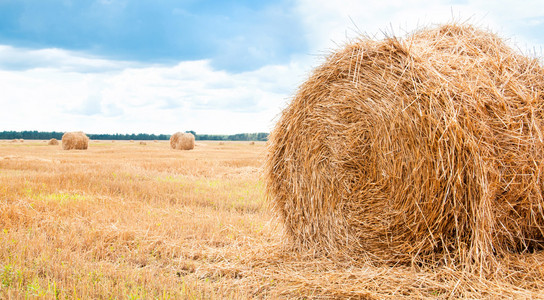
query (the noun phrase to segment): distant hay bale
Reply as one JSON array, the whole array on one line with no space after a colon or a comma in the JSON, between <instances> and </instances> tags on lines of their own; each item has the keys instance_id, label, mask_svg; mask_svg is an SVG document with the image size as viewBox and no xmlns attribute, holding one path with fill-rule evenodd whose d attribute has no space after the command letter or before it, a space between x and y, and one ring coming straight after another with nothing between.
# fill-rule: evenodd
<instances>
[{"instance_id":1,"label":"distant hay bale","mask_svg":"<svg viewBox=\"0 0 544 300\"><path fill-rule=\"evenodd\" d=\"M170 144L172 149L181 150L190 150L194 149L195 143L195 138L193 134L189 133L186 133L178 132L174 134L173 134L170 139Z\"/></svg>"},{"instance_id":2,"label":"distant hay bale","mask_svg":"<svg viewBox=\"0 0 544 300\"><path fill-rule=\"evenodd\" d=\"M248 144L251 145L255 145L255 143L256 142L252 141Z\"/></svg>"},{"instance_id":3,"label":"distant hay bale","mask_svg":"<svg viewBox=\"0 0 544 300\"><path fill-rule=\"evenodd\" d=\"M19 143L20 141L21 143L24 142L24 139L19 139Z\"/></svg>"},{"instance_id":4,"label":"distant hay bale","mask_svg":"<svg viewBox=\"0 0 544 300\"><path fill-rule=\"evenodd\" d=\"M53 138L48 141L48 145L59 145L59 143L57 139L55 138Z\"/></svg>"},{"instance_id":5,"label":"distant hay bale","mask_svg":"<svg viewBox=\"0 0 544 300\"><path fill-rule=\"evenodd\" d=\"M131 140L128 142L133 143L134 143L134 140Z\"/></svg>"},{"instance_id":6,"label":"distant hay bale","mask_svg":"<svg viewBox=\"0 0 544 300\"><path fill-rule=\"evenodd\" d=\"M10 142L15 143L19 141L20 140L16 139L14 139Z\"/></svg>"},{"instance_id":7,"label":"distant hay bale","mask_svg":"<svg viewBox=\"0 0 544 300\"><path fill-rule=\"evenodd\" d=\"M89 138L83 132L79 131L77 132L69 132L65 133L62 137L62 146L64 150L70 150L74 149L79 150L85 150L88 148Z\"/></svg>"},{"instance_id":8,"label":"distant hay bale","mask_svg":"<svg viewBox=\"0 0 544 300\"><path fill-rule=\"evenodd\" d=\"M141 140L140 145L147 145L147 143L142 141Z\"/></svg>"},{"instance_id":9,"label":"distant hay bale","mask_svg":"<svg viewBox=\"0 0 544 300\"><path fill-rule=\"evenodd\" d=\"M155 140L154 139L154 143L157 143L159 141Z\"/></svg>"},{"instance_id":10,"label":"distant hay bale","mask_svg":"<svg viewBox=\"0 0 544 300\"><path fill-rule=\"evenodd\" d=\"M418 31L404 39L390 38L378 42L364 38L331 55L300 88L291 103L283 112L270 137L265 173L267 195L284 225L286 233L297 248L392 263L411 263L421 261L469 263L475 267L494 261L496 255L542 249L544 244L544 208L542 176L544 172L544 70L537 60L517 54L495 35L467 25L445 25L437 28Z\"/></svg>"}]
</instances>

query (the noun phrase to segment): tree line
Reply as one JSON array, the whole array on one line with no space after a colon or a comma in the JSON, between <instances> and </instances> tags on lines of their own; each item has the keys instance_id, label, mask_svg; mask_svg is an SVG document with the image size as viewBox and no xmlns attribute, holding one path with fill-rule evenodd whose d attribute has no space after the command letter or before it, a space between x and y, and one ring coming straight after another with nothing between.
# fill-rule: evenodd
<instances>
[{"instance_id":1,"label":"tree line","mask_svg":"<svg viewBox=\"0 0 544 300\"><path fill-rule=\"evenodd\" d=\"M197 134L193 131L185 131L192 133L195 137L196 140L208 140L231 141L267 141L269 133L244 133L229 135ZM114 134L85 134L92 140L170 140L170 135L162 134L147 134L143 133L135 134L121 134L118 133ZM26 139L31 140L35 139L40 140L47 140L53 138L60 140L62 138L63 132L57 132L53 131L49 132L31 131L4 131L0 133L0 139Z\"/></svg>"}]
</instances>

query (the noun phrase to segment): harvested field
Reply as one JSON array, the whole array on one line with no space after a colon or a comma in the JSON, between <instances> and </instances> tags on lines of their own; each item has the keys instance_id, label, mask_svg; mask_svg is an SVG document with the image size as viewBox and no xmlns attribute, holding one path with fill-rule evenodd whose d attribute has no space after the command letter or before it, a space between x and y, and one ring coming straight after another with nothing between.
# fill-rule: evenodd
<instances>
[{"instance_id":1,"label":"harvested field","mask_svg":"<svg viewBox=\"0 0 544 300\"><path fill-rule=\"evenodd\" d=\"M265 156L265 143L229 142L221 146L218 142L202 142L193 151L170 151L169 141L161 141L141 147L138 143L99 141L86 151L64 151L59 147L51 147L40 141L27 140L24 144L0 142L0 287L0 298L9 299L29 297L97 299L112 298L127 299L175 298L202 299L294 298L319 299L342 298L395 299L402 296L413 298L539 298L544 287L543 253L513 255L502 258L496 273L483 277L456 268L426 265L416 266L388 266L356 261L331 259L318 253L293 251L283 239L281 227L264 202L263 184L259 177Z\"/></svg>"}]
</instances>

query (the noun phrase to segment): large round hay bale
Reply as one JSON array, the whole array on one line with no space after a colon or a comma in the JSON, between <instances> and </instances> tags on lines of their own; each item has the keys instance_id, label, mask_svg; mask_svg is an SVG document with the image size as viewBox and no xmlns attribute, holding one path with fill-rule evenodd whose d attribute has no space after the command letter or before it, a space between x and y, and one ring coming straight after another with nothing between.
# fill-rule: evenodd
<instances>
[{"instance_id":1,"label":"large round hay bale","mask_svg":"<svg viewBox=\"0 0 544 300\"><path fill-rule=\"evenodd\" d=\"M194 149L195 143L195 138L193 134L189 133L176 132L176 133L171 136L170 139L170 144L172 149L181 150L190 150Z\"/></svg>"},{"instance_id":2,"label":"large round hay bale","mask_svg":"<svg viewBox=\"0 0 544 300\"><path fill-rule=\"evenodd\" d=\"M64 150L70 150L74 149L79 150L85 150L88 148L89 138L83 132L79 131L77 132L69 132L65 133L62 137L62 146Z\"/></svg>"},{"instance_id":3,"label":"large round hay bale","mask_svg":"<svg viewBox=\"0 0 544 300\"><path fill-rule=\"evenodd\" d=\"M57 139L55 138L53 138L48 141L48 145L59 145L59 143Z\"/></svg>"},{"instance_id":4,"label":"large round hay bale","mask_svg":"<svg viewBox=\"0 0 544 300\"><path fill-rule=\"evenodd\" d=\"M331 55L300 88L291 103L283 112L270 137L265 174L267 193L285 227L287 234L298 248L326 253L348 254L352 257L386 262L449 261L484 263L501 253L531 251L544 245L543 159L544 155L544 70L537 60L517 54L495 35L470 26L447 25L419 31L403 39L389 38L378 42L364 38Z\"/></svg>"}]
</instances>

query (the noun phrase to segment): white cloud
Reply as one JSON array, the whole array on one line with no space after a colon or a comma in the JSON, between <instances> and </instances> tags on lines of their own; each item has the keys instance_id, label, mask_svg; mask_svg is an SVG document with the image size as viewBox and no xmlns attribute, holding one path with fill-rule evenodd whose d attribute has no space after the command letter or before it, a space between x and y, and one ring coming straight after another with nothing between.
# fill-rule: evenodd
<instances>
[{"instance_id":1,"label":"white cloud","mask_svg":"<svg viewBox=\"0 0 544 300\"><path fill-rule=\"evenodd\" d=\"M57 131L82 130L91 133L169 133L181 130L194 130L198 133L208 133L212 134L269 131L272 126L271 120L275 117L303 78L304 67L296 62L283 66L266 66L255 71L235 74L214 70L207 60L182 62L172 66L163 65L143 66L122 62L82 58L76 52L52 51L60 55L52 57L47 68L27 68L20 70L0 70L0 89L2 93L2 106L7 109L0 110L0 117L4 126L3 130L53 130ZM0 52L0 59L9 59L13 52L20 59L40 59L40 54L52 52L48 50L30 51L10 47L10 52ZM80 66L89 67L107 66L109 72L75 72Z\"/></svg>"},{"instance_id":2,"label":"white cloud","mask_svg":"<svg viewBox=\"0 0 544 300\"><path fill-rule=\"evenodd\" d=\"M544 2L540 0L519 1L509 0L488 1L484 0L450 1L441 0L435 1L419 0L368 1L346 0L342 1L314 0L297 0L297 10L307 29L307 37L311 44L312 50L320 55L324 51L336 50L340 45L362 33L379 38L383 38L382 32L392 33L398 36L403 36L407 33L422 27L449 22L453 20L461 22L467 21L480 27L489 28L504 37L515 37L514 41L522 48L543 45L543 39L537 40L529 36L530 25L536 26L544 19ZM527 31L519 30L524 24Z\"/></svg>"},{"instance_id":3,"label":"white cloud","mask_svg":"<svg viewBox=\"0 0 544 300\"><path fill-rule=\"evenodd\" d=\"M296 38L304 39L310 45L307 53L294 53L289 63L284 65L268 65L253 71L234 74L213 69L209 60L184 61L174 65L145 65L132 62L103 59L76 52L53 49L32 50L0 45L0 106L1 130L33 130L56 131L81 130L91 133L169 133L181 130L194 130L198 133L216 134L267 131L272 128L272 122L312 69L323 61L323 56L362 32L382 38L382 31L401 36L419 27L456 20L472 22L481 27L488 27L506 37L514 37L521 48L532 47L540 48L544 43L540 33L544 18L544 3L539 0L520 1L500 0L492 3L483 0L449 1L400 0L390 1L363 1L297 0L294 10L305 28L305 35Z\"/></svg>"},{"instance_id":4,"label":"white cloud","mask_svg":"<svg viewBox=\"0 0 544 300\"><path fill-rule=\"evenodd\" d=\"M82 73L93 72L103 72L119 70L135 63L119 61L112 61L65 50L55 48L39 49L37 50L18 48L7 45L0 45L0 69L23 70L42 68L53 68L69 72L78 72Z\"/></svg>"}]
</instances>

